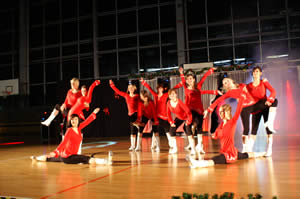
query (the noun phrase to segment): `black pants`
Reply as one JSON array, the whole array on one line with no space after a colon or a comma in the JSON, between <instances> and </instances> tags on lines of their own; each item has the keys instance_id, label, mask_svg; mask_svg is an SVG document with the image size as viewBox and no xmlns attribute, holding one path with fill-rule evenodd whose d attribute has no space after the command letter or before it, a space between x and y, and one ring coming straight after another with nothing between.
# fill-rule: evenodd
<instances>
[{"instance_id":1,"label":"black pants","mask_svg":"<svg viewBox=\"0 0 300 199\"><path fill-rule=\"evenodd\" d=\"M135 113L130 116L129 115L130 127L130 131L131 135L136 135L138 131L137 127L133 125L133 121L134 123L137 119L137 112L135 112Z\"/></svg>"},{"instance_id":2,"label":"black pants","mask_svg":"<svg viewBox=\"0 0 300 199\"><path fill-rule=\"evenodd\" d=\"M68 113L70 109L69 108L65 108L64 111L61 111L60 109L60 105L58 104L56 104L55 107L56 110L60 112L58 113L61 113L60 119L61 121L60 123L64 124L63 125L61 129L60 130L60 135L64 135L66 131L66 130L68 127L68 123L67 119Z\"/></svg>"},{"instance_id":3,"label":"black pants","mask_svg":"<svg viewBox=\"0 0 300 199\"><path fill-rule=\"evenodd\" d=\"M158 132L157 125L154 125L154 119L148 119L147 117L143 116L142 115L141 123L143 123L146 125L144 126L139 126L139 133L143 133L143 131L145 127L149 120L153 121L152 122L152 132L158 133L156 132Z\"/></svg>"},{"instance_id":4,"label":"black pants","mask_svg":"<svg viewBox=\"0 0 300 199\"><path fill-rule=\"evenodd\" d=\"M158 118L159 122L159 124L157 128L158 128L158 131L160 135L164 135L165 133L169 132L170 126L169 122L166 120L164 120L160 118Z\"/></svg>"},{"instance_id":5,"label":"black pants","mask_svg":"<svg viewBox=\"0 0 300 199\"><path fill-rule=\"evenodd\" d=\"M176 129L184 122L186 121L182 120L181 120L177 118L175 118L175 127L170 126L170 130L169 131L171 136L175 136L176 134ZM184 129L187 135L188 136L192 135L191 126L192 125L186 125L185 123L184 128Z\"/></svg>"},{"instance_id":6,"label":"black pants","mask_svg":"<svg viewBox=\"0 0 300 199\"><path fill-rule=\"evenodd\" d=\"M203 122L203 115L202 115L197 112L192 110L191 112L192 114L193 120L193 124L196 124L196 134L203 134L202 126Z\"/></svg>"},{"instance_id":7,"label":"black pants","mask_svg":"<svg viewBox=\"0 0 300 199\"><path fill-rule=\"evenodd\" d=\"M226 159L224 155L225 154L221 154L217 156L215 156L211 159L214 161L214 164L226 164L227 162L226 163ZM249 157L248 153L242 153L238 152L238 160L244 159L248 159Z\"/></svg>"},{"instance_id":8,"label":"black pants","mask_svg":"<svg viewBox=\"0 0 300 199\"><path fill-rule=\"evenodd\" d=\"M267 105L265 105L266 100L261 100L256 103L256 104L243 108L243 110L241 112L241 117L243 125L244 130L243 131L243 135L248 135L249 133L249 126L250 114L253 113L257 112L262 111L269 108Z\"/></svg>"},{"instance_id":9,"label":"black pants","mask_svg":"<svg viewBox=\"0 0 300 199\"><path fill-rule=\"evenodd\" d=\"M72 155L66 158L59 157L55 158L56 157L48 158L47 157L47 162L64 162L66 164L77 164L81 163L85 164L89 164L89 161L91 157L83 155Z\"/></svg>"},{"instance_id":10,"label":"black pants","mask_svg":"<svg viewBox=\"0 0 300 199\"><path fill-rule=\"evenodd\" d=\"M262 116L263 116L264 120L264 122L267 122L268 121L269 109L270 107L269 107L265 109L264 110L252 115L252 127L251 134L253 135L257 135L257 133L260 121ZM272 104L271 107L276 107L277 107L278 103L278 101L276 98L275 100ZM266 130L267 134L272 134L272 132L267 129Z\"/></svg>"}]
</instances>

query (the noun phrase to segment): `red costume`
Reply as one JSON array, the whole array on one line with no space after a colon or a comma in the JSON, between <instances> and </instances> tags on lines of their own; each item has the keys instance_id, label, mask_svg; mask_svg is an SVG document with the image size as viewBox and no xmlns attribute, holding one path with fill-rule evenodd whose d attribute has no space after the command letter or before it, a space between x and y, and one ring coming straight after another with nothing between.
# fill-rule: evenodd
<instances>
[{"instance_id":1,"label":"red costume","mask_svg":"<svg viewBox=\"0 0 300 199\"><path fill-rule=\"evenodd\" d=\"M157 115L155 109L154 102L151 100L149 100L149 102L147 106L145 106L145 104L141 101L139 102L138 109L138 116L137 121L140 122L141 122L142 118L142 116L144 116L149 119L154 119L154 122L156 126L158 123Z\"/></svg>"},{"instance_id":2,"label":"red costume","mask_svg":"<svg viewBox=\"0 0 300 199\"><path fill-rule=\"evenodd\" d=\"M67 94L67 95L63 104L64 104L66 108L70 108L75 105L75 102L76 104L78 98L82 96L80 91L79 90L75 93L72 92L72 89L70 89Z\"/></svg>"},{"instance_id":3,"label":"red costume","mask_svg":"<svg viewBox=\"0 0 300 199\"><path fill-rule=\"evenodd\" d=\"M212 138L216 139L219 138L220 140L221 147L220 152L221 153L225 156L226 160L227 163L231 163L237 160L238 156L238 151L235 147L234 144L234 136L236 128L237 121L242 110L243 103L245 95L242 95L242 97L239 97L239 101L236 110L235 115L229 120L224 124L223 121L216 130L212 137Z\"/></svg>"},{"instance_id":4,"label":"red costume","mask_svg":"<svg viewBox=\"0 0 300 199\"><path fill-rule=\"evenodd\" d=\"M72 128L68 128L65 134L65 136L63 140L53 153L55 153L55 157L60 157L58 156L65 158L69 157L69 156L77 154L78 152L79 147L82 140L82 137L81 130L84 128L94 120L96 119L96 114L94 113L92 113L88 118L79 125L77 132L71 127Z\"/></svg>"},{"instance_id":5,"label":"red costume","mask_svg":"<svg viewBox=\"0 0 300 199\"><path fill-rule=\"evenodd\" d=\"M153 95L154 101L156 108L157 117L164 120L168 120L167 111L167 109L168 93L164 93L163 95L159 97L157 93L153 90L147 82L143 80L141 83L142 83L142 85L146 87L150 92ZM174 88L178 88L182 87L182 83L180 82L179 84L174 87Z\"/></svg>"},{"instance_id":6,"label":"red costume","mask_svg":"<svg viewBox=\"0 0 300 199\"><path fill-rule=\"evenodd\" d=\"M248 91L245 84L239 84L239 88L235 89L233 89L229 91L220 97L212 104L208 107L208 111L211 112L212 112L217 105L222 101L228 98L233 98L240 99L243 95L245 96L245 100L243 100L242 108L244 108L255 104L256 102L252 96Z\"/></svg>"},{"instance_id":7,"label":"red costume","mask_svg":"<svg viewBox=\"0 0 300 199\"><path fill-rule=\"evenodd\" d=\"M118 90L114 84L115 83L111 83L110 85L113 90L119 95L125 98L127 104L128 110L128 115L130 116L136 112L138 111L138 103L140 99L139 95L137 94L136 93L134 97L131 97L128 93L120 91L121 90Z\"/></svg>"},{"instance_id":8,"label":"red costume","mask_svg":"<svg viewBox=\"0 0 300 199\"><path fill-rule=\"evenodd\" d=\"M207 77L213 73L213 68L212 68L208 70L197 84L197 89L188 89L186 85L186 81L185 78L183 74L180 74L181 80L184 87L185 93L185 103L188 107L190 110L194 110L195 111L201 115L203 115L204 108L203 107L201 96L201 94L212 94L216 95L218 94L217 90L213 91L213 90L202 91L201 89L204 82Z\"/></svg>"},{"instance_id":9,"label":"red costume","mask_svg":"<svg viewBox=\"0 0 300 199\"><path fill-rule=\"evenodd\" d=\"M73 114L77 114L81 119L85 120L84 114L83 114L82 110L85 109L88 111L89 109L89 107L86 107L85 104L88 103L88 104L91 103L92 95L93 91L96 86L100 84L100 82L101 81L97 80L89 87L88 94L86 96L82 96L78 98L76 103L70 110L68 114L68 120L69 122L69 117Z\"/></svg>"},{"instance_id":10,"label":"red costume","mask_svg":"<svg viewBox=\"0 0 300 199\"><path fill-rule=\"evenodd\" d=\"M178 119L182 120L186 120L187 121L187 125L190 125L192 122L192 115L188 107L179 99L178 98L178 102L176 106L177 107L173 107L172 108L170 100L169 102L168 100L167 107L168 120L170 124L174 124L175 123L172 117L171 113L174 113Z\"/></svg>"},{"instance_id":11,"label":"red costume","mask_svg":"<svg viewBox=\"0 0 300 199\"><path fill-rule=\"evenodd\" d=\"M252 96L256 102L260 100L265 99L271 103L273 103L275 99L276 93L275 89L271 86L267 79L263 79L259 82L261 83L257 86L254 86L252 81L251 83L247 85L247 88L249 92ZM266 95L266 90L267 88L270 92L270 96L268 98Z\"/></svg>"}]
</instances>

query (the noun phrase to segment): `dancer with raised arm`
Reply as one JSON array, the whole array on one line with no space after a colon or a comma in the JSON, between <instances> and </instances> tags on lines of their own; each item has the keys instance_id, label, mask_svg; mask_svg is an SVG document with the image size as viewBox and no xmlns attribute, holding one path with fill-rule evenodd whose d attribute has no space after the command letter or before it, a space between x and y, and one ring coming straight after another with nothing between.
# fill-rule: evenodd
<instances>
[{"instance_id":1,"label":"dancer with raised arm","mask_svg":"<svg viewBox=\"0 0 300 199\"><path fill-rule=\"evenodd\" d=\"M251 135L249 141L249 151L252 152L254 143L255 142L258 128L262 116L263 116L265 124L267 135L267 143L268 143L266 156L271 156L272 154L273 132L275 132L274 127L274 123L278 101L275 97L276 93L275 89L271 86L267 79L261 79L262 73L262 69L258 66L257 66L253 68L252 72L253 78L253 82L249 83L247 86L247 88L250 93L253 97L256 102L261 101L267 105L267 108L257 113L252 115L252 128ZM269 97L266 96L266 92L267 88L270 92L270 93Z\"/></svg>"},{"instance_id":2,"label":"dancer with raised arm","mask_svg":"<svg viewBox=\"0 0 300 199\"><path fill-rule=\"evenodd\" d=\"M261 157L263 153L251 153L247 152L243 153L238 152L234 145L234 136L236 128L237 121L239 116L242 109L243 103L246 97L244 94L235 93L234 97L238 99L238 103L235 114L232 118L231 111L231 106L227 104L222 105L219 110L219 114L222 120L222 122L217 129L213 135L213 139L220 139L221 148L220 151L221 154L212 158L211 160L196 160L187 155L187 159L189 163L191 168L197 168L214 166L216 164L221 164L232 163L238 160L250 158L254 158ZM211 111L211 106L210 109ZM206 118L206 113L205 116Z\"/></svg>"},{"instance_id":3,"label":"dancer with raised arm","mask_svg":"<svg viewBox=\"0 0 300 199\"><path fill-rule=\"evenodd\" d=\"M155 92L147 82L142 78L140 80L143 86L144 86L149 90L153 97L156 108L156 112L158 119L159 122L158 127L158 131L159 133L157 136L152 137L152 141L151 148L161 147L158 145L157 147L157 139L159 143L159 135L160 134L161 135L166 134L168 141L170 147L172 148L172 146L170 140L170 132L169 134L170 125L168 121L167 113L167 109L168 91L167 93L163 84L158 84L157 87L157 92ZM181 81L179 84L174 87L175 88L180 88L182 85Z\"/></svg>"},{"instance_id":4,"label":"dancer with raised arm","mask_svg":"<svg viewBox=\"0 0 300 199\"><path fill-rule=\"evenodd\" d=\"M202 129L203 119L203 112L204 110L201 97L202 94L212 94L216 95L218 94L218 90L213 91L213 90L210 91L206 90L202 90L202 86L206 78L214 72L215 68L210 68L204 75L198 83L196 81L194 74L188 74L185 79L185 77L183 73L183 69L181 66L179 69L182 85L184 86L185 96L185 104L187 105L191 112L193 116L193 124L194 126L195 124L198 143L196 147L196 150L201 153L204 154L205 152L203 148L203 143L202 139L203 133L204 133ZM191 148L191 153L195 155L195 146L190 144L195 142L191 140L194 140L193 136L190 136L188 137Z\"/></svg>"},{"instance_id":5,"label":"dancer with raised arm","mask_svg":"<svg viewBox=\"0 0 300 199\"><path fill-rule=\"evenodd\" d=\"M64 102L61 106L58 104L56 105L51 114L45 121L41 122L42 125L49 126L53 120L59 113L61 111L64 116L65 117L66 117L69 110L74 106L77 101L78 98L81 97L81 92L78 90L79 86L79 79L75 78L73 78L70 80L71 88L68 92Z\"/></svg>"},{"instance_id":6,"label":"dancer with raised arm","mask_svg":"<svg viewBox=\"0 0 300 199\"><path fill-rule=\"evenodd\" d=\"M81 118L79 119L85 120L84 114L83 114L82 110L86 109L88 112L89 108L89 104L90 104L92 99L92 95L93 91L96 86L100 85L100 80L97 80L93 82L93 83L89 88L88 93L86 87L84 84L81 88L81 94L82 96L78 98L76 103L75 104L70 110L68 114L68 120L69 122L69 118L72 114L76 114Z\"/></svg>"},{"instance_id":7,"label":"dancer with raised arm","mask_svg":"<svg viewBox=\"0 0 300 199\"><path fill-rule=\"evenodd\" d=\"M160 141L158 132L157 128L158 122L157 116L154 103L151 99L147 91L143 90L140 92L140 96L141 100L139 101L138 110L138 114L137 121L135 122L139 127L139 132L137 136L137 145L135 149L135 151L141 151L142 149L141 142L142 144L142 139L143 131L145 126L148 122L150 119L152 122L152 131L154 135L156 138L157 144L154 150L157 152L161 151L160 150Z\"/></svg>"},{"instance_id":8,"label":"dancer with raised arm","mask_svg":"<svg viewBox=\"0 0 300 199\"><path fill-rule=\"evenodd\" d=\"M185 131L188 137L192 137L191 126L193 120L192 118L192 114L187 106L178 98L176 89L170 89L168 92L169 96L169 100L167 104L167 112L168 120L170 124L170 129L169 131L171 136L171 140L173 148L170 151L171 154L177 153L178 149L177 150L176 137L176 129L183 123L185 123ZM191 143L192 146L195 146L194 139L189 139ZM175 119L173 120L171 113L175 114ZM195 154L195 150L193 153L190 154Z\"/></svg>"},{"instance_id":9,"label":"dancer with raised arm","mask_svg":"<svg viewBox=\"0 0 300 199\"><path fill-rule=\"evenodd\" d=\"M136 134L138 130L134 123L137 119L137 115L138 105L140 98L140 96L139 95L135 93L137 89L137 88L135 85L131 84L128 85L127 92L123 92L118 89L117 89L112 80L109 80L110 85L113 90L119 95L125 98L127 104L129 120L130 122L130 133L131 133L130 137L131 145L129 149L130 151L135 150Z\"/></svg>"},{"instance_id":10,"label":"dancer with raised arm","mask_svg":"<svg viewBox=\"0 0 300 199\"><path fill-rule=\"evenodd\" d=\"M69 123L70 127L66 131L65 137L57 148L52 152L46 155L38 156L36 157L31 155L31 159L34 160L48 162L63 162L67 164L76 164L80 163L87 164L99 164L108 165L112 164L112 154L110 151L107 159L101 159L83 155L78 155L79 146L82 140L82 135L81 131L94 120L96 119L96 115L100 109L96 108L90 116L86 120L81 123L80 122L79 116L75 114L71 115Z\"/></svg>"}]
</instances>

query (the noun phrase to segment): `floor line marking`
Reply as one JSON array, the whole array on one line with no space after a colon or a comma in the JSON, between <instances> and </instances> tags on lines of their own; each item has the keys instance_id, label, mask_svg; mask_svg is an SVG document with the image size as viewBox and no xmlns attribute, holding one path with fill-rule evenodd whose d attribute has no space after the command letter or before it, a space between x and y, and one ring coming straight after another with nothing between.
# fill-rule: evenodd
<instances>
[{"instance_id":1,"label":"floor line marking","mask_svg":"<svg viewBox=\"0 0 300 199\"><path fill-rule=\"evenodd\" d=\"M128 170L132 168L134 168L140 165L146 164L150 162L152 162L152 160L147 160L139 164L133 165L131 166L120 170L112 173L111 174L107 174L103 176L96 178L80 184L73 186L63 190L57 192L46 196L41 197L40 199L46 199L62 193L75 189L82 186L86 185L90 183L92 183L105 178ZM169 155L170 154L166 154L159 157L161 157L161 158Z\"/></svg>"}]
</instances>

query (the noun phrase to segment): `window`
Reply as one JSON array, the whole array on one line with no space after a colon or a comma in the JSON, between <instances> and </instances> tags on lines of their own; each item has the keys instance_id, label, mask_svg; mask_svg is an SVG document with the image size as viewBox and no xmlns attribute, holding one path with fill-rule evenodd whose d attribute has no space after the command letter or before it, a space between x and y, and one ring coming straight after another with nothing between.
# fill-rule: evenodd
<instances>
[{"instance_id":1,"label":"window","mask_svg":"<svg viewBox=\"0 0 300 199\"><path fill-rule=\"evenodd\" d=\"M158 32L157 34L147 35L143 35L139 37L139 45L142 46L157 45L159 44L159 37Z\"/></svg>"},{"instance_id":2,"label":"window","mask_svg":"<svg viewBox=\"0 0 300 199\"><path fill-rule=\"evenodd\" d=\"M45 51L45 57L48 58L52 58L59 57L60 55L60 51L59 47L56 47L52 48L46 48Z\"/></svg>"},{"instance_id":3,"label":"window","mask_svg":"<svg viewBox=\"0 0 300 199\"><path fill-rule=\"evenodd\" d=\"M215 46L230 45L232 45L232 39L226 39L224 40L211 40L209 41L209 45L210 47Z\"/></svg>"},{"instance_id":4,"label":"window","mask_svg":"<svg viewBox=\"0 0 300 199\"><path fill-rule=\"evenodd\" d=\"M59 25L57 24L53 25L50 25L46 26L45 33L45 37L46 37L45 39L46 45L53 44L57 44L61 41L60 40Z\"/></svg>"},{"instance_id":5,"label":"window","mask_svg":"<svg viewBox=\"0 0 300 199\"><path fill-rule=\"evenodd\" d=\"M207 53L207 49L201 49L199 50L191 50L190 53L190 63L194 63L207 62L208 60Z\"/></svg>"},{"instance_id":6,"label":"window","mask_svg":"<svg viewBox=\"0 0 300 199\"><path fill-rule=\"evenodd\" d=\"M203 0L201 1L188 1L187 4L188 14L187 12L188 18L188 24L191 25L200 24L204 24L206 23L205 8L205 1Z\"/></svg>"},{"instance_id":7,"label":"window","mask_svg":"<svg viewBox=\"0 0 300 199\"><path fill-rule=\"evenodd\" d=\"M96 1L97 6L97 10L100 12L114 11L115 9L115 0L110 0L112 1Z\"/></svg>"},{"instance_id":8,"label":"window","mask_svg":"<svg viewBox=\"0 0 300 199\"><path fill-rule=\"evenodd\" d=\"M37 50L32 50L29 55L30 59L30 61L39 60L39 59L43 59L43 50L41 49Z\"/></svg>"},{"instance_id":9,"label":"window","mask_svg":"<svg viewBox=\"0 0 300 199\"><path fill-rule=\"evenodd\" d=\"M189 29L189 40L206 40L206 27L202 28L192 29Z\"/></svg>"},{"instance_id":10,"label":"window","mask_svg":"<svg viewBox=\"0 0 300 199\"><path fill-rule=\"evenodd\" d=\"M62 28L62 41L64 42L68 42L75 41L79 38L76 37L78 37L77 22L69 22L67 23L63 23Z\"/></svg>"},{"instance_id":11,"label":"window","mask_svg":"<svg viewBox=\"0 0 300 199\"><path fill-rule=\"evenodd\" d=\"M225 0L221 1L217 0L210 0L208 1L207 2L208 22L225 21L227 21L231 19L231 15L230 0Z\"/></svg>"},{"instance_id":12,"label":"window","mask_svg":"<svg viewBox=\"0 0 300 199\"><path fill-rule=\"evenodd\" d=\"M67 61L63 61L62 70L62 74L63 80L69 80L73 78L74 77L78 77L78 65L77 60L69 60Z\"/></svg>"},{"instance_id":13,"label":"window","mask_svg":"<svg viewBox=\"0 0 300 199\"><path fill-rule=\"evenodd\" d=\"M128 12L119 14L118 17L118 33L120 34L124 34L129 33L136 32L136 11L131 11L133 12Z\"/></svg>"},{"instance_id":14,"label":"window","mask_svg":"<svg viewBox=\"0 0 300 199\"><path fill-rule=\"evenodd\" d=\"M163 46L162 49L162 66L165 67L171 67L178 65L177 52L177 46L175 45L171 45L167 46Z\"/></svg>"},{"instance_id":15,"label":"window","mask_svg":"<svg viewBox=\"0 0 300 199\"><path fill-rule=\"evenodd\" d=\"M57 104L57 84L47 84L46 87L46 94L45 98L46 100L46 104L50 104L53 105Z\"/></svg>"},{"instance_id":16,"label":"window","mask_svg":"<svg viewBox=\"0 0 300 199\"><path fill-rule=\"evenodd\" d=\"M35 47L42 46L43 44L43 32L42 27L37 27L39 28L31 28L29 36L30 36L30 47Z\"/></svg>"},{"instance_id":17,"label":"window","mask_svg":"<svg viewBox=\"0 0 300 199\"><path fill-rule=\"evenodd\" d=\"M244 18L257 17L257 1L253 0L251 1L247 1L233 0L232 3L233 11L233 15L234 19L240 19Z\"/></svg>"},{"instance_id":18,"label":"window","mask_svg":"<svg viewBox=\"0 0 300 199\"><path fill-rule=\"evenodd\" d=\"M149 69L161 68L160 67L160 53L159 48L147 48L143 49L140 49L140 68L145 70L143 71L146 72L148 71L151 72Z\"/></svg>"},{"instance_id":19,"label":"window","mask_svg":"<svg viewBox=\"0 0 300 199\"><path fill-rule=\"evenodd\" d=\"M49 62L45 64L46 72L46 82L54 82L59 81L60 65L59 61L55 61L53 62ZM48 94L48 91L47 92Z\"/></svg>"},{"instance_id":20,"label":"window","mask_svg":"<svg viewBox=\"0 0 300 199\"><path fill-rule=\"evenodd\" d=\"M58 21L60 16L59 9L59 0L55 0L51 1L46 1L45 10L45 16L46 22L54 21Z\"/></svg>"},{"instance_id":21,"label":"window","mask_svg":"<svg viewBox=\"0 0 300 199\"><path fill-rule=\"evenodd\" d=\"M174 32L162 32L161 35L161 43L164 44L175 44L176 46L177 42L177 34L174 30Z\"/></svg>"},{"instance_id":22,"label":"window","mask_svg":"<svg viewBox=\"0 0 300 199\"><path fill-rule=\"evenodd\" d=\"M300 11L299 2L298 0L288 0L288 8L292 10L293 11Z\"/></svg>"},{"instance_id":23,"label":"window","mask_svg":"<svg viewBox=\"0 0 300 199\"><path fill-rule=\"evenodd\" d=\"M113 76L117 75L117 58L116 53L111 53L109 54L101 54L97 57L99 57L99 72L101 77L106 76Z\"/></svg>"},{"instance_id":24,"label":"window","mask_svg":"<svg viewBox=\"0 0 300 199\"><path fill-rule=\"evenodd\" d=\"M233 59L233 48L231 47L215 47L217 48L212 48L208 49L210 50L210 60L213 61L229 60ZM230 64L232 63L227 63Z\"/></svg>"},{"instance_id":25,"label":"window","mask_svg":"<svg viewBox=\"0 0 300 199\"><path fill-rule=\"evenodd\" d=\"M127 38L121 38L118 40L118 44L119 48L127 48L136 47L137 45L137 38L135 37L131 37Z\"/></svg>"},{"instance_id":26,"label":"window","mask_svg":"<svg viewBox=\"0 0 300 199\"><path fill-rule=\"evenodd\" d=\"M289 54L288 53L288 44L287 40L283 40L285 41L278 41L266 42L262 43L262 50L263 60L266 61L272 61L272 59L268 58L268 56L279 55Z\"/></svg>"},{"instance_id":27,"label":"window","mask_svg":"<svg viewBox=\"0 0 300 199\"><path fill-rule=\"evenodd\" d=\"M63 56L72 55L76 55L78 51L77 50L77 45L70 45L66 46L63 46L62 49L62 54Z\"/></svg>"},{"instance_id":28,"label":"window","mask_svg":"<svg viewBox=\"0 0 300 199\"><path fill-rule=\"evenodd\" d=\"M12 38L12 34L10 33L3 33L5 34L1 34L0 37L0 52L7 52L11 50L12 50L12 39L15 39L13 38Z\"/></svg>"},{"instance_id":29,"label":"window","mask_svg":"<svg viewBox=\"0 0 300 199\"><path fill-rule=\"evenodd\" d=\"M208 29L208 34L209 38L218 38L231 37L232 35L232 28L231 24L227 24L225 25L213 26L209 26Z\"/></svg>"},{"instance_id":30,"label":"window","mask_svg":"<svg viewBox=\"0 0 300 199\"><path fill-rule=\"evenodd\" d=\"M267 32L282 31L286 31L286 18L281 18L279 19L275 19L265 20L261 21L262 32Z\"/></svg>"},{"instance_id":31,"label":"window","mask_svg":"<svg viewBox=\"0 0 300 199\"><path fill-rule=\"evenodd\" d=\"M81 16L92 15L93 0L78 0L79 2L79 15Z\"/></svg>"},{"instance_id":32,"label":"window","mask_svg":"<svg viewBox=\"0 0 300 199\"><path fill-rule=\"evenodd\" d=\"M158 9L156 6L155 8L151 8L143 9L139 10L139 31L140 31L157 30L158 28Z\"/></svg>"},{"instance_id":33,"label":"window","mask_svg":"<svg viewBox=\"0 0 300 199\"><path fill-rule=\"evenodd\" d=\"M100 16L98 19L98 35L101 37L112 35L115 35L116 33L116 16L114 15L109 15L105 16Z\"/></svg>"},{"instance_id":34,"label":"window","mask_svg":"<svg viewBox=\"0 0 300 199\"><path fill-rule=\"evenodd\" d=\"M133 51L131 51L119 52L119 69L120 75L123 75L136 73L138 72L137 69L137 51L135 50Z\"/></svg>"},{"instance_id":35,"label":"window","mask_svg":"<svg viewBox=\"0 0 300 199\"><path fill-rule=\"evenodd\" d=\"M43 22L43 7L41 6L32 6L30 9L30 24L33 25L42 24Z\"/></svg>"},{"instance_id":36,"label":"window","mask_svg":"<svg viewBox=\"0 0 300 199\"><path fill-rule=\"evenodd\" d=\"M242 45L236 45L235 48L235 55L236 59L241 58L245 58L245 62L252 62L250 61L256 62L260 62L260 49L259 44L246 44Z\"/></svg>"},{"instance_id":37,"label":"window","mask_svg":"<svg viewBox=\"0 0 300 199\"><path fill-rule=\"evenodd\" d=\"M99 42L99 46L98 50L103 51L107 50L111 50L116 49L116 41L115 39L113 40L104 40Z\"/></svg>"},{"instance_id":38,"label":"window","mask_svg":"<svg viewBox=\"0 0 300 199\"><path fill-rule=\"evenodd\" d=\"M296 29L298 29L299 31L300 27L300 15L296 16L291 16L289 17L290 27L291 30Z\"/></svg>"},{"instance_id":39,"label":"window","mask_svg":"<svg viewBox=\"0 0 300 199\"><path fill-rule=\"evenodd\" d=\"M93 29L92 20L90 17L89 19L85 19L80 21L79 24L80 27L79 28L80 40L91 39L93 36Z\"/></svg>"},{"instance_id":40,"label":"window","mask_svg":"<svg viewBox=\"0 0 300 199\"><path fill-rule=\"evenodd\" d=\"M31 84L38 83L43 83L44 79L43 76L44 78L44 73L43 64L41 63L37 64L31 64L29 67L29 80Z\"/></svg>"},{"instance_id":41,"label":"window","mask_svg":"<svg viewBox=\"0 0 300 199\"><path fill-rule=\"evenodd\" d=\"M275 0L277 1L269 0L261 0L260 2L259 0L260 14L261 16L272 15L278 15L282 14L282 13L285 9L285 0Z\"/></svg>"},{"instance_id":42,"label":"window","mask_svg":"<svg viewBox=\"0 0 300 199\"><path fill-rule=\"evenodd\" d=\"M80 54L87 53L92 53L93 51L93 45L91 42L89 43L80 44Z\"/></svg>"},{"instance_id":43,"label":"window","mask_svg":"<svg viewBox=\"0 0 300 199\"><path fill-rule=\"evenodd\" d=\"M157 4L158 2L158 0L138 0L138 5L140 6L153 4Z\"/></svg>"},{"instance_id":44,"label":"window","mask_svg":"<svg viewBox=\"0 0 300 199\"><path fill-rule=\"evenodd\" d=\"M235 37L244 36L242 35L257 34L258 32L258 23L256 20L254 21L243 23L238 23L234 24L234 33Z\"/></svg>"},{"instance_id":45,"label":"window","mask_svg":"<svg viewBox=\"0 0 300 199\"><path fill-rule=\"evenodd\" d=\"M117 0L117 7L118 9L131 8L136 6L136 0L125 0L127 1L121 0Z\"/></svg>"},{"instance_id":46,"label":"window","mask_svg":"<svg viewBox=\"0 0 300 199\"><path fill-rule=\"evenodd\" d=\"M3 80L12 79L12 68L9 66L0 66L0 80Z\"/></svg>"},{"instance_id":47,"label":"window","mask_svg":"<svg viewBox=\"0 0 300 199\"><path fill-rule=\"evenodd\" d=\"M93 59L91 58L82 58L80 61L80 78L94 78L94 66Z\"/></svg>"},{"instance_id":48,"label":"window","mask_svg":"<svg viewBox=\"0 0 300 199\"><path fill-rule=\"evenodd\" d=\"M11 29L13 24L12 17L13 19L12 12L6 12L1 11L0 14L0 26L1 30L4 30Z\"/></svg>"},{"instance_id":49,"label":"window","mask_svg":"<svg viewBox=\"0 0 300 199\"><path fill-rule=\"evenodd\" d=\"M160 27L161 29L173 27L174 28L176 28L176 12L175 5L169 5L165 6L161 6L160 9Z\"/></svg>"},{"instance_id":50,"label":"window","mask_svg":"<svg viewBox=\"0 0 300 199\"><path fill-rule=\"evenodd\" d=\"M77 1L75 0L63 0L62 2L61 0L62 9L62 13L63 19L72 18L78 17L77 16Z\"/></svg>"}]
</instances>

